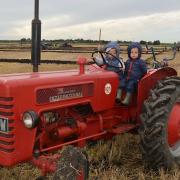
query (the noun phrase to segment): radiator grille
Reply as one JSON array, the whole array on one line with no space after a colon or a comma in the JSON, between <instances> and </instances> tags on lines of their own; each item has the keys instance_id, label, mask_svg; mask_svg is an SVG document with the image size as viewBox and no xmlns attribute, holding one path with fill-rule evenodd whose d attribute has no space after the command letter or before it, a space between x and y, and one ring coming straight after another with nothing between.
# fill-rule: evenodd
<instances>
[{"instance_id":1,"label":"radiator grille","mask_svg":"<svg viewBox=\"0 0 180 180\"><path fill-rule=\"evenodd\" d=\"M15 129L14 124L15 120L14 119L14 114L13 110L14 106L13 99L12 97L0 97L0 117L1 119L5 119L6 122L7 120L7 126L6 130L7 132L3 131L1 126L5 126L3 125L5 124L0 124L0 151L6 152L9 153L13 152L15 150L14 146L15 140L14 141L15 137L14 130ZM2 123L2 121L0 121L0 123Z\"/></svg>"}]
</instances>

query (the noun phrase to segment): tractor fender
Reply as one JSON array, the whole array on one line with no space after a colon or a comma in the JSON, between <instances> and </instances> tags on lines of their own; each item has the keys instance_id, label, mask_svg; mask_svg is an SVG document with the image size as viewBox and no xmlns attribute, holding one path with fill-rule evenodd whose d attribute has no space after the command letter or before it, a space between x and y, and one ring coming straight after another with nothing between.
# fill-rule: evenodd
<instances>
[{"instance_id":1,"label":"tractor fender","mask_svg":"<svg viewBox=\"0 0 180 180\"><path fill-rule=\"evenodd\" d=\"M151 89L153 89L157 83L159 81L166 78L166 77L173 76L177 76L177 71L174 69L170 67L166 67L162 68L149 70L145 76L139 81L138 86L137 102L138 106L137 109L138 121L140 122L139 116L142 110L142 108L145 98L146 100L148 96Z\"/></svg>"}]
</instances>

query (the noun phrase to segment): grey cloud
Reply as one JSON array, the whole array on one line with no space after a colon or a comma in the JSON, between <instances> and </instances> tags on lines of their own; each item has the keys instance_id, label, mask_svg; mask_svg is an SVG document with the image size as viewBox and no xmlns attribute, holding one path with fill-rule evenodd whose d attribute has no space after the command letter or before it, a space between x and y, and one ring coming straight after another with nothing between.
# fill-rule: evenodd
<instances>
[{"instance_id":1,"label":"grey cloud","mask_svg":"<svg viewBox=\"0 0 180 180\"><path fill-rule=\"evenodd\" d=\"M40 0L40 15L41 19L53 16L67 14L73 17L73 21L71 23L75 24L95 21L112 19L117 18L121 18L135 16L146 15L157 12L164 12L176 10L180 9L180 0L149 0L151 1L143 0L85 0L45 0ZM4 20L8 19L12 20L29 18L33 16L34 0L16 0L18 1L11 0L1 1L0 20Z\"/></svg>"},{"instance_id":2,"label":"grey cloud","mask_svg":"<svg viewBox=\"0 0 180 180\"><path fill-rule=\"evenodd\" d=\"M180 9L180 1L178 0L153 0L149 1L145 0L113 0L109 1L105 0L80 0L58 1L52 1L50 2L55 2L50 4L49 6L49 2L50 1L44 0L41 9L42 15L41 17L42 19L46 17L51 16L54 14L58 16L61 15L67 14L72 17L71 18L71 22L67 22L71 25L84 23L105 20L120 18L125 18L135 16L148 15L153 13L166 12L172 11Z\"/></svg>"},{"instance_id":3,"label":"grey cloud","mask_svg":"<svg viewBox=\"0 0 180 180\"><path fill-rule=\"evenodd\" d=\"M81 24L108 20L115 19L148 15L155 13L163 13L171 11L175 11L180 10L180 0L118 0L59 0L40 0L40 18L42 22L43 26L50 28L63 27ZM0 0L1 5L0 10L0 38L8 38L6 37L2 37L3 32L5 32L15 27L15 26L19 26L19 22L24 21L30 24L33 18L34 10L34 0ZM48 18L52 18L57 16L60 20L52 23L47 20ZM65 19L62 23L61 17L66 16L67 14L69 18L67 22ZM47 24L44 23L49 23L49 25Z\"/></svg>"}]
</instances>

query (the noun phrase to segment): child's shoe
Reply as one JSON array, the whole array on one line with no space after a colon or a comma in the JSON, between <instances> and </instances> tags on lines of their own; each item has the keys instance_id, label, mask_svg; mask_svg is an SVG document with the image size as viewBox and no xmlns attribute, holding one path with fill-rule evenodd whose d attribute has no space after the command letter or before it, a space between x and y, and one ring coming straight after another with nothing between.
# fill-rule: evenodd
<instances>
[{"instance_id":1,"label":"child's shoe","mask_svg":"<svg viewBox=\"0 0 180 180\"><path fill-rule=\"evenodd\" d=\"M126 95L125 99L122 101L122 104L127 105L129 105L131 100L132 93L127 92Z\"/></svg>"}]
</instances>

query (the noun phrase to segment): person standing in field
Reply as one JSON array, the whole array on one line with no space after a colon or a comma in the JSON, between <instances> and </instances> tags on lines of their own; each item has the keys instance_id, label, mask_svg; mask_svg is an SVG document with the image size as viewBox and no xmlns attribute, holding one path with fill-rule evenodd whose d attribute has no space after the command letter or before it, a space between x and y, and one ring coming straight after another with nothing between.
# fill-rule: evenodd
<instances>
[{"instance_id":1,"label":"person standing in field","mask_svg":"<svg viewBox=\"0 0 180 180\"><path fill-rule=\"evenodd\" d=\"M145 61L141 59L142 49L141 45L139 43L135 42L129 45L127 51L128 49L128 55L129 59L125 62L125 69L124 74L122 79L121 77L119 92L119 100L121 100L122 92L124 89L126 93L126 95L123 101L122 100L122 104L127 105L129 105L131 100L132 94L136 91L138 83L138 82L147 72L147 67Z\"/></svg>"}]
</instances>

